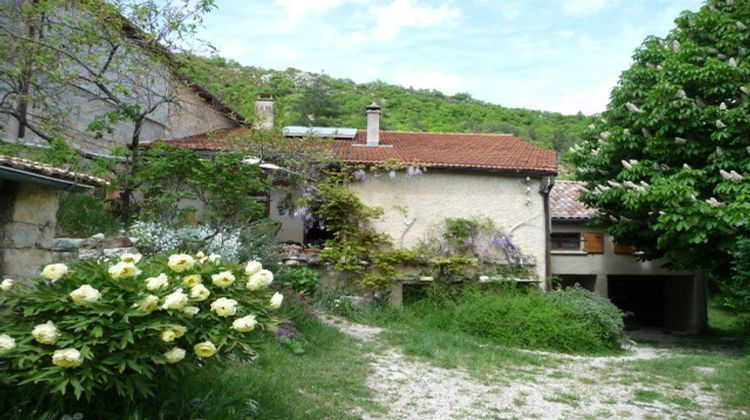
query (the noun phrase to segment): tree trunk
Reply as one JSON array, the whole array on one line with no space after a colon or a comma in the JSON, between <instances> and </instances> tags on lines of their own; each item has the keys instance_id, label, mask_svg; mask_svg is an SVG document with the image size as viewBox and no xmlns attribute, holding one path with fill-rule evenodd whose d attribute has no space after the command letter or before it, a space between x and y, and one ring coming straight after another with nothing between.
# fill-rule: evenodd
<instances>
[{"instance_id":1,"label":"tree trunk","mask_svg":"<svg viewBox=\"0 0 750 420\"><path fill-rule=\"evenodd\" d=\"M132 219L135 209L133 205L133 199L135 190L137 186L136 176L139 170L140 158L140 152L139 147L141 130L146 116L139 116L134 122L135 126L129 147L130 151L130 158L126 163L126 167L123 174L121 184L123 187L120 197L120 218L123 223L129 223Z\"/></svg>"}]
</instances>

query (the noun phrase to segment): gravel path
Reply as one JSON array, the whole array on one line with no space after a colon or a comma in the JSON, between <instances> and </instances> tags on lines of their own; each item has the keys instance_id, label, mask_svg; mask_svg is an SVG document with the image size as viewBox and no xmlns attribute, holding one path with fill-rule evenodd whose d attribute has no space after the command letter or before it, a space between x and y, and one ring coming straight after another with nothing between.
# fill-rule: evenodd
<instances>
[{"instance_id":1,"label":"gravel path","mask_svg":"<svg viewBox=\"0 0 750 420\"><path fill-rule=\"evenodd\" d=\"M613 357L586 357L534 351L562 362L556 368L524 367L498 367L488 380L479 380L461 368L447 369L404 355L400 350L390 347L377 338L382 329L353 323L337 318L329 318L328 322L347 334L368 343L377 345L383 350L372 355L373 374L368 378L368 386L372 388L375 400L387 409L385 413L363 415L369 419L443 419L466 418L630 418L634 419L673 418L742 418L750 414L746 412L728 412L723 409L716 394L696 384L686 383L678 387L673 384L658 381L645 385L633 380L633 373L622 366L624 362L641 359L646 360L677 354L677 350L637 345L631 346L629 355ZM661 398L649 398L647 393L639 397L638 392L657 392Z\"/></svg>"}]
</instances>

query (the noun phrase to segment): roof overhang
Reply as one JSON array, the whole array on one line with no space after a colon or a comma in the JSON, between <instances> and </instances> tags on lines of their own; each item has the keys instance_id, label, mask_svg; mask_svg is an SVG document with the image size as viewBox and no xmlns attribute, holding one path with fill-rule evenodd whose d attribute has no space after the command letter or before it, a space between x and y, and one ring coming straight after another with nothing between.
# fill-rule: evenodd
<instances>
[{"instance_id":1,"label":"roof overhang","mask_svg":"<svg viewBox=\"0 0 750 420\"><path fill-rule=\"evenodd\" d=\"M85 192L93 190L94 186L69 180L61 179L19 169L4 166L0 166L0 179L21 182L27 182L72 192Z\"/></svg>"}]
</instances>

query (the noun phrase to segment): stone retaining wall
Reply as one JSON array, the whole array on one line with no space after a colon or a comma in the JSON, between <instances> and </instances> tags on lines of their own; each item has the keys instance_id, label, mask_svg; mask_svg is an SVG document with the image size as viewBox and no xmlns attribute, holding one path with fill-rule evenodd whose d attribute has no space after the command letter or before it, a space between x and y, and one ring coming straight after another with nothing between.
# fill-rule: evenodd
<instances>
[{"instance_id":1,"label":"stone retaining wall","mask_svg":"<svg viewBox=\"0 0 750 420\"><path fill-rule=\"evenodd\" d=\"M121 236L115 237L106 237L102 234L96 234L89 238L56 238L52 241L51 250L53 255L52 259L56 261L67 261L76 259L83 260L113 257L118 257L125 253L138 253L139 251L134 246L138 239Z\"/></svg>"}]
</instances>

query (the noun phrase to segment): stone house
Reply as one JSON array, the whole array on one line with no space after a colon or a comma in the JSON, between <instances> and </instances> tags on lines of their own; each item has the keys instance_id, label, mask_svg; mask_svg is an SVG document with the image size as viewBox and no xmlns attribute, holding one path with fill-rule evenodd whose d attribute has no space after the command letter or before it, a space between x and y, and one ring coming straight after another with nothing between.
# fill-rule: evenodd
<instances>
[{"instance_id":1,"label":"stone house","mask_svg":"<svg viewBox=\"0 0 750 420\"><path fill-rule=\"evenodd\" d=\"M29 160L0 155L0 278L26 279L38 275L38 268L52 261L52 254L51 250L55 232L59 196L61 191L84 192L107 185L104 180L88 175L69 171Z\"/></svg>"},{"instance_id":2,"label":"stone house","mask_svg":"<svg viewBox=\"0 0 750 420\"><path fill-rule=\"evenodd\" d=\"M550 195L551 231L551 273L560 278L563 287L578 284L609 299L632 317L637 326L664 328L670 330L699 331L706 327L706 299L705 282L700 273L671 270L667 260L640 261L634 247L616 243L615 238L596 229L587 226L587 222L595 216L595 212L577 201L583 184L569 181L557 181Z\"/></svg>"},{"instance_id":3,"label":"stone house","mask_svg":"<svg viewBox=\"0 0 750 420\"><path fill-rule=\"evenodd\" d=\"M124 54L120 62L137 61L146 67L149 77L127 74L130 67L109 69L103 75L109 79L121 81L123 90L133 92L129 97L123 93L121 99L145 109L154 109L146 117L140 129L140 141L145 143L158 139L173 139L241 125L243 121L236 112L209 91L177 72L174 58L167 49L149 50L142 48L139 42L144 36L139 29L125 21L122 36L131 47L117 50L113 61L118 63L118 54ZM113 147L130 144L135 129L132 121L122 120L111 124L111 131L92 132L88 127L91 123L116 109L111 101L86 82L80 81L57 86L49 91L40 92L45 96L53 97L57 108L64 111L64 136L70 145L87 155L107 156ZM11 115L10 110L18 106L17 92L8 92L8 81L3 80L0 86L0 140L7 142L43 147L48 143L32 131L22 127L18 119ZM45 115L41 108L29 103L20 111L29 123L41 122ZM6 30L27 32L20 22L10 22L0 16L0 23ZM60 13L63 19L81 19L73 10L76 2L70 2L70 9L56 10L49 13ZM18 7L22 2L15 0L0 0L0 7ZM30 91L23 96L32 97L41 93ZM158 53L159 60L147 60ZM107 48L93 44L91 48Z\"/></svg>"},{"instance_id":4,"label":"stone house","mask_svg":"<svg viewBox=\"0 0 750 420\"><path fill-rule=\"evenodd\" d=\"M381 207L385 213L372 222L374 228L390 236L398 247L412 248L446 218L488 218L512 238L523 254L525 263L531 267L535 278L546 288L544 281L549 273L547 262L549 226L548 221L548 193L557 170L556 154L507 134L438 133L383 131L379 130L380 108L374 104L367 108L367 129L313 128L313 133L331 138L330 149L341 161L351 164L374 165L395 161L428 169L419 177L394 176L371 177L350 186L366 205ZM278 238L283 241L306 243L312 238L305 232L302 221L279 210L280 197L273 191L270 196L269 217L282 223ZM230 130L173 140L166 143L208 153L228 147L234 130ZM304 136L310 129L286 127L286 136ZM268 98L264 98L266 110Z\"/></svg>"}]
</instances>

